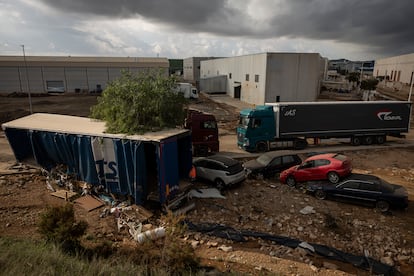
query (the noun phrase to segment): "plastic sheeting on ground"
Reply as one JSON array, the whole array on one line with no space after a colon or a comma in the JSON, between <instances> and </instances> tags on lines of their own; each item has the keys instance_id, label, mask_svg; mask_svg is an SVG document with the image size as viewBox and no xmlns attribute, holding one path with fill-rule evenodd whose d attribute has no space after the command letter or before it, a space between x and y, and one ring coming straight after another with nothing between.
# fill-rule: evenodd
<instances>
[{"instance_id":1,"label":"plastic sheeting on ground","mask_svg":"<svg viewBox=\"0 0 414 276\"><path fill-rule=\"evenodd\" d=\"M214 188L207 188L205 189L192 189L188 194L189 197L191 198L195 197L196 198L218 198L225 199L226 197L222 195L218 189Z\"/></svg>"},{"instance_id":2,"label":"plastic sheeting on ground","mask_svg":"<svg viewBox=\"0 0 414 276\"><path fill-rule=\"evenodd\" d=\"M238 242L242 242L246 241L245 237L253 237L271 241L281 245L293 248L302 247L301 245L302 241L287 237L271 235L270 234L246 230L237 230L231 227L223 225L211 223L195 224L186 220L186 224L189 230L204 233L209 235L232 240ZM390 276L397 275L397 271L392 267L365 256L359 256L343 252L339 250L323 245L311 243L306 243L314 248L314 253L327 258L352 264L356 267L371 271L375 274L386 275Z\"/></svg>"}]
</instances>

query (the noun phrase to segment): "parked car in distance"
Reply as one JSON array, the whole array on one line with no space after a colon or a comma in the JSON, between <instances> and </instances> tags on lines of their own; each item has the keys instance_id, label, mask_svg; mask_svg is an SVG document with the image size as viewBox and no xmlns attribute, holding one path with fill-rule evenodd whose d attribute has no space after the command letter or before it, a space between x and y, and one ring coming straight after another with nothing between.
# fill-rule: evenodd
<instances>
[{"instance_id":1,"label":"parked car in distance","mask_svg":"<svg viewBox=\"0 0 414 276\"><path fill-rule=\"evenodd\" d=\"M258 158L247 161L243 165L246 170L248 176L255 178L270 178L274 176L282 171L295 165L301 164L302 162L301 158L297 154L293 154L286 151L274 151L272 152L268 152L261 155Z\"/></svg>"},{"instance_id":2,"label":"parked car in distance","mask_svg":"<svg viewBox=\"0 0 414 276\"><path fill-rule=\"evenodd\" d=\"M356 174L351 174L350 176L341 181L337 184L332 184L328 182L318 182L308 183L306 188L308 192L313 193L317 199L322 199L331 198L343 201L347 201L359 204L365 204L374 205L379 210L383 212L389 211L390 207L401 208L406 208L408 205L408 193L405 187L395 184L391 184L384 180L374 175Z\"/></svg>"},{"instance_id":3,"label":"parked car in distance","mask_svg":"<svg viewBox=\"0 0 414 276\"><path fill-rule=\"evenodd\" d=\"M316 180L328 180L332 183L338 183L341 177L348 176L352 171L352 167L351 160L346 156L339 153L326 153L322 154L314 155L305 160L302 164L294 166L284 171L280 174L280 181L292 187L296 186L297 183Z\"/></svg>"},{"instance_id":4,"label":"parked car in distance","mask_svg":"<svg viewBox=\"0 0 414 276\"><path fill-rule=\"evenodd\" d=\"M218 155L214 155L212 156L199 158L192 162L196 170L196 179L202 179L214 183L216 187L220 190L224 188L241 182L246 179L246 174L241 162L237 160L233 159L229 157Z\"/></svg>"}]
</instances>

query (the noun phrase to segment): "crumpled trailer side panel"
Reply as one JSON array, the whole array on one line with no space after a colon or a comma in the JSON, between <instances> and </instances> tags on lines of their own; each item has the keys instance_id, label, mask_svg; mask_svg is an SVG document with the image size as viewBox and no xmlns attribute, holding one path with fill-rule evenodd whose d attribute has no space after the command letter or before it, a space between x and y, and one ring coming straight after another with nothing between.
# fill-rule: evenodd
<instances>
[{"instance_id":1,"label":"crumpled trailer side panel","mask_svg":"<svg viewBox=\"0 0 414 276\"><path fill-rule=\"evenodd\" d=\"M23 163L32 160L45 169L50 170L56 166L62 164L67 165L68 173L76 175L78 179L94 185L103 185L108 191L116 194L131 195L137 204L142 204L147 198L150 189L149 185L155 185L148 182L148 171L155 171L157 180L158 200L163 204L178 191L180 179L186 178L191 167L191 137L189 133L173 136L161 141L143 141L131 139L54 132L8 127L4 127L5 133L17 160ZM156 160L156 168L148 169L147 161L152 158ZM154 151L149 152L144 149L149 142Z\"/></svg>"}]
</instances>

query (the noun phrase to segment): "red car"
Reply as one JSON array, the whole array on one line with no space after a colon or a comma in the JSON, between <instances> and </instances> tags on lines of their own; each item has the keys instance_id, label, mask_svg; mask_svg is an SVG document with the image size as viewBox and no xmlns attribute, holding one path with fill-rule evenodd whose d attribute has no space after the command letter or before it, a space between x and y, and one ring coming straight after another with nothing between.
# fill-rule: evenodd
<instances>
[{"instance_id":1,"label":"red car","mask_svg":"<svg viewBox=\"0 0 414 276\"><path fill-rule=\"evenodd\" d=\"M350 175L352 171L352 167L350 159L346 155L335 153L326 153L312 156L306 159L301 165L297 165L283 171L280 175L280 181L292 187L296 186L296 183L317 180L328 180L332 183L338 183L341 177L344 177Z\"/></svg>"}]
</instances>

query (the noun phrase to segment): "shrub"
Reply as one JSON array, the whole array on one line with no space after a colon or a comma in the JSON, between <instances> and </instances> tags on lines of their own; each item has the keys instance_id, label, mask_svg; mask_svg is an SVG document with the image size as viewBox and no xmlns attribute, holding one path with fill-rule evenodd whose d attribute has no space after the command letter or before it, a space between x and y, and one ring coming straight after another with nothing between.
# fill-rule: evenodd
<instances>
[{"instance_id":1,"label":"shrub","mask_svg":"<svg viewBox=\"0 0 414 276\"><path fill-rule=\"evenodd\" d=\"M154 269L167 271L171 275L181 275L184 273L194 272L200 270L199 260L195 256L194 251L190 244L182 240L185 229L181 222L183 218L182 216L176 216L169 212L167 215L160 219L165 222L166 232L165 238L158 240L148 240L143 243L138 245L133 251L124 251L123 253L128 255L131 259L131 261L142 266L151 267Z\"/></svg>"},{"instance_id":2,"label":"shrub","mask_svg":"<svg viewBox=\"0 0 414 276\"><path fill-rule=\"evenodd\" d=\"M88 225L85 221L75 221L74 210L72 204L65 204L67 205L56 207L50 207L42 214L38 227L40 233L47 241L56 243L62 246L64 249L71 250L78 248L80 244L79 240L82 235L84 235Z\"/></svg>"}]
</instances>

